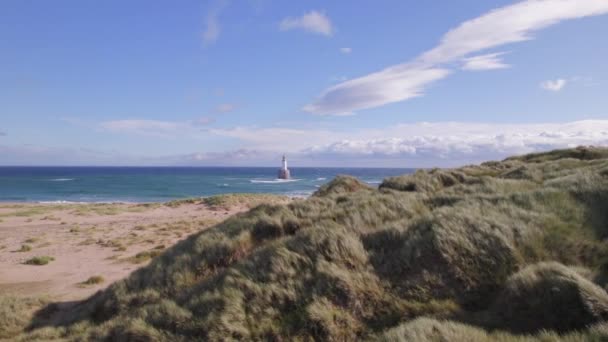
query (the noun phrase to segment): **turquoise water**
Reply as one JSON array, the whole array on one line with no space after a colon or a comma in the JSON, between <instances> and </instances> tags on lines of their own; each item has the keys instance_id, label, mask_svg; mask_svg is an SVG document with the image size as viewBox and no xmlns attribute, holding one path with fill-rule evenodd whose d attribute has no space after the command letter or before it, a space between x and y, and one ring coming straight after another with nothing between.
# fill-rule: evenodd
<instances>
[{"instance_id":1,"label":"turquoise water","mask_svg":"<svg viewBox=\"0 0 608 342\"><path fill-rule=\"evenodd\" d=\"M414 169L348 168L291 168L292 179L287 181L276 179L277 168L215 167L0 167L0 201L18 202L160 202L183 198L205 196L227 193L272 193L293 196L309 196L319 187L339 174L346 174L354 176L376 187L385 177L414 172Z\"/></svg>"}]
</instances>

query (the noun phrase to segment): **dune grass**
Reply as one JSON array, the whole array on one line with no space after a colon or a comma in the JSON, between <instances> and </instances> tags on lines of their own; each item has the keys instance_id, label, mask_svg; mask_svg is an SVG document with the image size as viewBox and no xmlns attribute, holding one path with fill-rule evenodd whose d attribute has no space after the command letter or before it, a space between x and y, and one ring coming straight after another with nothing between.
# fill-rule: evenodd
<instances>
[{"instance_id":1,"label":"dune grass","mask_svg":"<svg viewBox=\"0 0 608 342\"><path fill-rule=\"evenodd\" d=\"M29 265L35 265L40 266L45 265L55 260L53 257L49 256L35 256L25 261L24 264Z\"/></svg>"},{"instance_id":2,"label":"dune grass","mask_svg":"<svg viewBox=\"0 0 608 342\"><path fill-rule=\"evenodd\" d=\"M454 169L422 170L410 175L387 178L376 190L349 176L340 176L305 200L257 205L247 213L238 214L207 230L197 232L164 251L153 249L135 255L132 261L152 261L129 276L50 320L38 319L23 339L61 338L87 340L211 340L279 340L492 341L563 341L607 340L608 295L604 289L608 284L608 210L608 149L582 148L517 157ZM220 208L236 198L227 196L200 200L204 205ZM160 226L148 228L172 235L173 228Z\"/></svg>"},{"instance_id":3,"label":"dune grass","mask_svg":"<svg viewBox=\"0 0 608 342\"><path fill-rule=\"evenodd\" d=\"M156 257L162 253L162 249L160 248L153 248L155 249L140 252L135 255L131 257L127 258L128 261L135 264L138 264L146 262Z\"/></svg>"},{"instance_id":4,"label":"dune grass","mask_svg":"<svg viewBox=\"0 0 608 342\"><path fill-rule=\"evenodd\" d=\"M105 280L103 276L97 275L96 276L92 276L90 277L86 280L79 284L84 285L95 285L103 283Z\"/></svg>"},{"instance_id":5,"label":"dune grass","mask_svg":"<svg viewBox=\"0 0 608 342\"><path fill-rule=\"evenodd\" d=\"M32 248L31 246L27 244L22 244L24 245L21 245L20 249L14 251L17 252L28 252L32 250Z\"/></svg>"},{"instance_id":6,"label":"dune grass","mask_svg":"<svg viewBox=\"0 0 608 342\"><path fill-rule=\"evenodd\" d=\"M39 298L22 298L0 294L0 340L11 340L21 333L31 320L35 310L41 307L49 301Z\"/></svg>"}]
</instances>

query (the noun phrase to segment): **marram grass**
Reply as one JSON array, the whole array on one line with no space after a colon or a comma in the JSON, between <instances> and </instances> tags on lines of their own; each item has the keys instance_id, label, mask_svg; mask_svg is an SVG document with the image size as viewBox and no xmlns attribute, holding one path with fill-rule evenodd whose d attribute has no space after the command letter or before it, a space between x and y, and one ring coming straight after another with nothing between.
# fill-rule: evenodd
<instances>
[{"instance_id":1,"label":"marram grass","mask_svg":"<svg viewBox=\"0 0 608 342\"><path fill-rule=\"evenodd\" d=\"M209 229L195 233L154 257L150 264L82 302L62 310L50 304L30 318L0 324L3 335L22 340L53 340L228 341L232 340L277 341L341 341L362 340L407 341L595 341L608 340L608 295L604 289L608 283L608 209L608 149L584 147L523 156L454 169L421 170L414 174L386 179L376 190L351 177L340 176L306 200L259 205L246 213L238 214ZM236 198L228 197L194 201L214 208Z\"/></svg>"}]
</instances>

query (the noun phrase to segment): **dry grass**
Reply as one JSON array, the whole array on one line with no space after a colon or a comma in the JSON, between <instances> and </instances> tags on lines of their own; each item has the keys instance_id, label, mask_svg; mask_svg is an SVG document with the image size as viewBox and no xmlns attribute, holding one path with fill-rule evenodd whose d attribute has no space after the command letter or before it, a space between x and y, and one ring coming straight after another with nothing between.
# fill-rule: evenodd
<instances>
[{"instance_id":1,"label":"dry grass","mask_svg":"<svg viewBox=\"0 0 608 342\"><path fill-rule=\"evenodd\" d=\"M156 257L162 253L162 249L158 248L154 248L156 249L140 252L133 256L134 257L127 258L128 261L133 263L138 264L146 262Z\"/></svg>"},{"instance_id":2,"label":"dry grass","mask_svg":"<svg viewBox=\"0 0 608 342\"><path fill-rule=\"evenodd\" d=\"M9 341L19 335L29 323L35 310L43 306L47 301L43 299L25 298L19 298L0 294L0 340L5 340Z\"/></svg>"}]
</instances>

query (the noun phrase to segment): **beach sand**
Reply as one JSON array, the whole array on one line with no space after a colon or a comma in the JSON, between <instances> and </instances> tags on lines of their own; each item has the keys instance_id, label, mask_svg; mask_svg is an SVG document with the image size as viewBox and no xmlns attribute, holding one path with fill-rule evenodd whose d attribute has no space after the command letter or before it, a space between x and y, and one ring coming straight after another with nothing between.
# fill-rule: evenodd
<instances>
[{"instance_id":1,"label":"beach sand","mask_svg":"<svg viewBox=\"0 0 608 342\"><path fill-rule=\"evenodd\" d=\"M117 280L121 279L150 261L150 257L161 252L191 234L212 226L236 213L244 211L266 199L252 196L242 200L219 203L196 201L184 201L180 203L156 204L46 204L0 203L0 293L9 295L33 297L45 297L63 301L83 299ZM44 265L31 265L24 262L36 256L49 256L55 259ZM90 277L103 277L101 282L92 281L85 283ZM276 197L276 201L285 203L289 199Z\"/></svg>"}]
</instances>

